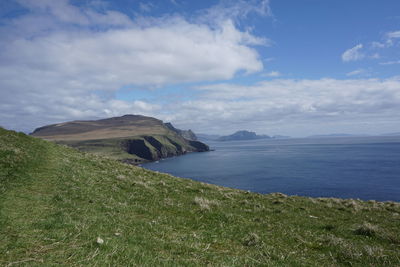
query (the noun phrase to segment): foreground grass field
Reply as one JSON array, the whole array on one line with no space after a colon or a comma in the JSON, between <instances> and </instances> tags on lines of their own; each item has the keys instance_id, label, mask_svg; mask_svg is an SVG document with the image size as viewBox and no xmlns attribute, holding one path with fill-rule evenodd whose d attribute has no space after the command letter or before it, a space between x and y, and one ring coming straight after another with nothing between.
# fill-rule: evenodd
<instances>
[{"instance_id":1,"label":"foreground grass field","mask_svg":"<svg viewBox=\"0 0 400 267\"><path fill-rule=\"evenodd\" d=\"M290 197L280 194L262 195L200 183L146 170L89 154L0 128L0 266L47 266L51 265L84 266L163 266L167 265L256 266L292 266L400 266L400 203L333 199L316 199L301 197Z\"/></svg>"}]
</instances>

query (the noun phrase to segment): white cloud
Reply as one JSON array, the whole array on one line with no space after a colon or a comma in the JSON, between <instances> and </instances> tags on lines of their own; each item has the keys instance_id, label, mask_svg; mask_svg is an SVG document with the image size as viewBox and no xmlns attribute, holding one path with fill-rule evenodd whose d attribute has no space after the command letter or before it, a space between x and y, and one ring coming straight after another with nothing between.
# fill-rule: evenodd
<instances>
[{"instance_id":1,"label":"white cloud","mask_svg":"<svg viewBox=\"0 0 400 267\"><path fill-rule=\"evenodd\" d=\"M371 44L371 47L374 48L385 48L386 46L386 44L384 43L379 42L375 41L374 40Z\"/></svg>"},{"instance_id":2,"label":"white cloud","mask_svg":"<svg viewBox=\"0 0 400 267\"><path fill-rule=\"evenodd\" d=\"M400 38L400 31L395 31L391 32L388 32L386 33L381 41L375 41L371 42L371 48L376 49L380 49L393 47L396 43L396 39Z\"/></svg>"},{"instance_id":3,"label":"white cloud","mask_svg":"<svg viewBox=\"0 0 400 267\"><path fill-rule=\"evenodd\" d=\"M384 37L384 43L378 43L382 45L382 44L384 45L379 48L388 48L392 47L397 43L396 40L396 39L400 38L400 31L395 31L391 32L387 32ZM377 42L372 42L375 43Z\"/></svg>"},{"instance_id":4,"label":"white cloud","mask_svg":"<svg viewBox=\"0 0 400 267\"><path fill-rule=\"evenodd\" d=\"M112 100L114 91L124 86L149 87L159 87L170 84L189 82L223 80L232 78L239 70L249 74L263 70L263 64L257 52L252 46L265 43L264 39L255 36L248 32L239 30L231 20L227 19L212 26L208 24L190 21L178 16L166 17L158 19L142 17L140 21L134 21L122 13L110 10L98 12L94 9L74 7L66 0L54 1L48 0L18 1L30 10L27 14L4 22L0 28L0 92L1 114L14 114L0 117L0 124L10 128L26 130L46 123L81 118L103 117L107 115L121 115L125 113L142 113L154 116L159 106L146 102ZM22 117L27 118L23 120L15 119ZM103 95L102 99L95 95Z\"/></svg>"},{"instance_id":5,"label":"white cloud","mask_svg":"<svg viewBox=\"0 0 400 267\"><path fill-rule=\"evenodd\" d=\"M381 65L391 65L400 64L400 60L396 60L398 61L390 61L378 63Z\"/></svg>"},{"instance_id":6,"label":"white cloud","mask_svg":"<svg viewBox=\"0 0 400 267\"><path fill-rule=\"evenodd\" d=\"M272 71L264 74L263 75L263 76L270 77L279 77L283 75L278 71Z\"/></svg>"},{"instance_id":7,"label":"white cloud","mask_svg":"<svg viewBox=\"0 0 400 267\"><path fill-rule=\"evenodd\" d=\"M391 39L400 38L400 31L394 31L392 32L388 32L386 35L388 39Z\"/></svg>"},{"instance_id":8,"label":"white cloud","mask_svg":"<svg viewBox=\"0 0 400 267\"><path fill-rule=\"evenodd\" d=\"M146 28L135 28L111 30L97 33L67 32L61 32L28 40L24 39L18 39L5 46L2 53L3 63L0 67L0 76L9 75L10 68L19 70L19 75L24 75L33 79L30 84L41 83L45 80L54 79L56 83L67 84L73 81L75 86L82 90L114 90L125 84L148 85L161 85L173 83L223 79L231 79L239 69L249 73L261 71L263 66L256 51L246 44L255 43L252 37L237 30L232 23L226 22L219 30L213 30L203 25L190 24L184 20L179 19L175 21L166 21L165 24Z\"/></svg>"},{"instance_id":9,"label":"white cloud","mask_svg":"<svg viewBox=\"0 0 400 267\"><path fill-rule=\"evenodd\" d=\"M400 44L399 40L400 36L400 31L393 31L391 32L386 32L380 41L375 41L371 42L369 46L365 48L368 50L364 53L360 53L356 51L361 57L360 59L364 58L375 59L385 59L387 62L380 62L379 65L392 65L397 64L397 61L392 59L397 56L397 49L399 44ZM379 49L379 53L375 52Z\"/></svg>"},{"instance_id":10,"label":"white cloud","mask_svg":"<svg viewBox=\"0 0 400 267\"><path fill-rule=\"evenodd\" d=\"M363 74L367 71L363 69L358 69L353 71L352 71L346 74L346 76L356 76L362 74Z\"/></svg>"},{"instance_id":11,"label":"white cloud","mask_svg":"<svg viewBox=\"0 0 400 267\"><path fill-rule=\"evenodd\" d=\"M68 94L68 92L54 94L50 93L39 95L35 92L26 93L24 98L18 97L7 96L7 105L0 105L0 113L9 115L0 117L0 125L4 126L8 128L22 130L28 132L39 126L71 120L102 118L127 114L140 114L154 116L159 112L161 107L158 105L143 101L126 101L111 99L103 99L95 95L82 93Z\"/></svg>"},{"instance_id":12,"label":"white cloud","mask_svg":"<svg viewBox=\"0 0 400 267\"><path fill-rule=\"evenodd\" d=\"M365 56L364 54L359 51L363 48L363 44L359 44L354 47L347 50L342 54L342 59L344 62L355 61L363 59Z\"/></svg>"},{"instance_id":13,"label":"white cloud","mask_svg":"<svg viewBox=\"0 0 400 267\"><path fill-rule=\"evenodd\" d=\"M146 3L140 2L139 5L140 10L144 11L145 12L150 12L154 7L154 5L150 3Z\"/></svg>"},{"instance_id":14,"label":"white cloud","mask_svg":"<svg viewBox=\"0 0 400 267\"><path fill-rule=\"evenodd\" d=\"M24 17L35 18L35 15L43 17L49 16L55 21L65 23L69 23L77 25L91 25L95 24L100 25L125 26L133 24L132 23L128 16L119 12L111 11L107 11L104 13L100 13L90 9L81 9L70 4L68 0L37 0L33 1L29 0L17 0L18 3L32 11L34 15L29 15Z\"/></svg>"},{"instance_id":15,"label":"white cloud","mask_svg":"<svg viewBox=\"0 0 400 267\"><path fill-rule=\"evenodd\" d=\"M245 86L230 84L221 84L198 87L201 96L196 100L184 102L177 106L180 112L175 113L168 118L180 125L184 125L195 130L219 133L228 133L241 128L255 130L262 133L279 133L305 135L316 133L325 126L333 132L342 124L348 126L343 131L354 128L362 129L363 125L375 124L375 131L384 130L376 127L386 121L396 121L400 123L400 119L392 117L400 112L400 78L391 78L389 79L360 79L338 80L334 79L302 80L278 79L263 82L250 86Z\"/></svg>"},{"instance_id":16,"label":"white cloud","mask_svg":"<svg viewBox=\"0 0 400 267\"><path fill-rule=\"evenodd\" d=\"M201 14L200 20L204 23L212 22L213 23L217 22L218 23L227 19L239 20L247 17L251 14L257 14L263 16L273 16L270 6L270 0L236 0L234 1L230 0L225 1L221 1L216 5L212 7L202 11L202 16Z\"/></svg>"},{"instance_id":17,"label":"white cloud","mask_svg":"<svg viewBox=\"0 0 400 267\"><path fill-rule=\"evenodd\" d=\"M236 7L231 9L232 14L225 12L211 23L200 19L188 20L179 16L165 17L160 19L143 17L135 21L120 12L108 10L100 12L89 8L81 9L71 5L65 0L56 1L44 0L31 1L19 0L30 9L30 13L1 24L0 37L0 124L8 128L30 131L35 127L68 120L99 118L134 113L158 117L175 123L179 126L205 132L227 133L240 128L254 130L263 133L312 133L332 122L346 124L350 127L367 123L378 125L382 122L396 120L393 114L400 114L400 82L399 78L383 79L358 79L340 80L330 79L308 80L275 79L248 86L244 86L222 83L194 88L197 92L189 99L172 97L167 101L134 100L128 101L114 99L114 92L121 87L159 88L166 85L186 82L228 80L240 71L251 73L263 71L263 63L253 45L266 45L268 40L254 36L251 32L240 30L231 18L245 16L259 8L263 14L268 16L267 1L251 1L258 4L252 8L248 6L242 10ZM364 57L361 43L343 54L343 61L357 60ZM279 72L269 72L270 76L278 77ZM240 6L247 2L239 1Z\"/></svg>"},{"instance_id":18,"label":"white cloud","mask_svg":"<svg viewBox=\"0 0 400 267\"><path fill-rule=\"evenodd\" d=\"M375 53L371 55L370 54L369 58L374 59L380 59L381 57L382 56L378 53Z\"/></svg>"},{"instance_id":19,"label":"white cloud","mask_svg":"<svg viewBox=\"0 0 400 267\"><path fill-rule=\"evenodd\" d=\"M256 50L249 46L263 43L262 39L256 37L248 33L238 30L232 22L228 20L221 23L219 28L211 28L207 25L191 23L180 17L168 18L146 27L136 25L97 32L64 29L53 32L43 32L32 38L15 37L11 42L3 43L4 48L0 55L3 59L3 76L9 68L18 69L27 76L31 77L36 76L40 82L45 78L37 76L39 69L42 75L57 76L58 83L64 84L71 81L69 77L74 77L75 82L89 89L115 89L124 84L149 85L161 85L171 83L224 79L231 79L238 71L243 70L249 73L262 70L263 65ZM92 17L96 17L96 21L102 21L102 16L91 11ZM8 28L9 32L14 29Z\"/></svg>"},{"instance_id":20,"label":"white cloud","mask_svg":"<svg viewBox=\"0 0 400 267\"><path fill-rule=\"evenodd\" d=\"M198 92L197 97L190 100L176 98L172 101L157 104L146 101L128 101L103 99L95 95L78 92L72 95L65 91L57 94L45 94L40 96L35 92L26 93L24 98L15 97L18 93L9 92L6 104L0 106L0 114L13 114L13 116L3 115L0 120L0 125L7 123L9 127L20 128L35 122L36 126L74 119L108 117L132 113L154 116L167 121L171 121L178 126L184 128L191 128L198 132L223 133L229 133L239 129L250 129L261 133L272 134L307 135L320 132L322 128L327 131L360 132L366 125L376 132L393 131L393 125L398 125L400 121L394 114L400 114L400 78L395 77L388 79L351 79L345 80L329 79L307 80L279 79L270 80L247 86L225 83L196 87ZM384 129L384 123L390 123L390 127ZM15 120L16 116L25 120Z\"/></svg>"}]
</instances>

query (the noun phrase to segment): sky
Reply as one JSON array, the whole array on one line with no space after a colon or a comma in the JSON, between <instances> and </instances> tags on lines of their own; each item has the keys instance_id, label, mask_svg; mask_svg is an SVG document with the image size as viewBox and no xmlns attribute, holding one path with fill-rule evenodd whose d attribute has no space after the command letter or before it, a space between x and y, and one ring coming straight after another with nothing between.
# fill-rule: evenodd
<instances>
[{"instance_id":1,"label":"sky","mask_svg":"<svg viewBox=\"0 0 400 267\"><path fill-rule=\"evenodd\" d=\"M208 0L199 1L179 0L6 0L0 2L0 125L5 128L29 133L39 126L74 120L90 120L130 114L139 114L156 117L181 129L191 129L196 133L226 134L245 129L261 134L299 136L336 133L373 134L400 132L400 1L396 0Z\"/></svg>"}]
</instances>

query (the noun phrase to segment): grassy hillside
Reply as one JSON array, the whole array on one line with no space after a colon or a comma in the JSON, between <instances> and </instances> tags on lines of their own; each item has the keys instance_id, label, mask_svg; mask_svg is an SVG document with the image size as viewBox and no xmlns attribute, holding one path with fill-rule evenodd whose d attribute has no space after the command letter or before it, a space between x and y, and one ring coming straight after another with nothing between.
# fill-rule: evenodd
<instances>
[{"instance_id":1,"label":"grassy hillside","mask_svg":"<svg viewBox=\"0 0 400 267\"><path fill-rule=\"evenodd\" d=\"M134 136L127 138L119 138L101 139L77 141L78 140L60 141L62 140L56 141L56 143L65 145L76 148L81 151L88 152L114 159L129 162L135 164L156 160L172 156L176 156L184 154L188 152L203 152L209 150L208 146L197 141L186 140L179 136L170 133L165 135L148 135ZM203 149L195 147L198 144L205 147ZM133 141L140 142L135 144L132 143Z\"/></svg>"},{"instance_id":2,"label":"grassy hillside","mask_svg":"<svg viewBox=\"0 0 400 267\"><path fill-rule=\"evenodd\" d=\"M288 265L303 266L400 266L400 203L331 199L316 199L301 197L290 197L280 194L262 195L205 184L149 171L24 135L0 129L0 266L47 266L51 265L78 266L154 266L167 265L257 266L261 265L276 266Z\"/></svg>"},{"instance_id":3,"label":"grassy hillside","mask_svg":"<svg viewBox=\"0 0 400 267\"><path fill-rule=\"evenodd\" d=\"M119 117L114 117L105 119L89 121L74 121L44 126L36 129L32 134L33 136L40 137L47 140L78 141L103 139L128 137L144 135L167 135L172 133L168 127L166 127L162 121L155 118L139 115L126 115Z\"/></svg>"},{"instance_id":4,"label":"grassy hillside","mask_svg":"<svg viewBox=\"0 0 400 267\"><path fill-rule=\"evenodd\" d=\"M171 123L164 124L161 120L140 115L125 115L123 116L91 121L74 121L44 126L35 130L32 135L46 140L50 140L73 147L85 152L89 152L115 159L136 164L144 162L156 160L167 157L180 155L190 152L201 152L209 150L208 146L195 140L195 136L193 132L189 131L184 131L174 128ZM184 138L188 135L189 139Z\"/></svg>"}]
</instances>

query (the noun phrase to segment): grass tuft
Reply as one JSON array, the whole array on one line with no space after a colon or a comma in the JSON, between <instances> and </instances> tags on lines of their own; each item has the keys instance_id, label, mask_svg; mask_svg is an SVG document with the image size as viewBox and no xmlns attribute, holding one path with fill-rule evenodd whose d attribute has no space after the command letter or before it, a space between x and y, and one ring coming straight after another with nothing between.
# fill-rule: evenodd
<instances>
[{"instance_id":1,"label":"grass tuft","mask_svg":"<svg viewBox=\"0 0 400 267\"><path fill-rule=\"evenodd\" d=\"M211 208L211 206L217 206L219 205L218 201L213 200L209 200L205 198L201 197L195 197L194 200L194 204L198 205L199 206L201 210L210 210Z\"/></svg>"},{"instance_id":2,"label":"grass tuft","mask_svg":"<svg viewBox=\"0 0 400 267\"><path fill-rule=\"evenodd\" d=\"M363 224L358 226L354 231L354 233L358 235L369 236L371 237L376 235L379 231L379 227L375 225L369 224L371 223L364 222Z\"/></svg>"},{"instance_id":3,"label":"grass tuft","mask_svg":"<svg viewBox=\"0 0 400 267\"><path fill-rule=\"evenodd\" d=\"M244 238L242 244L245 246L251 247L254 246L258 246L262 245L262 241L259 236L255 233L250 233Z\"/></svg>"}]
</instances>

